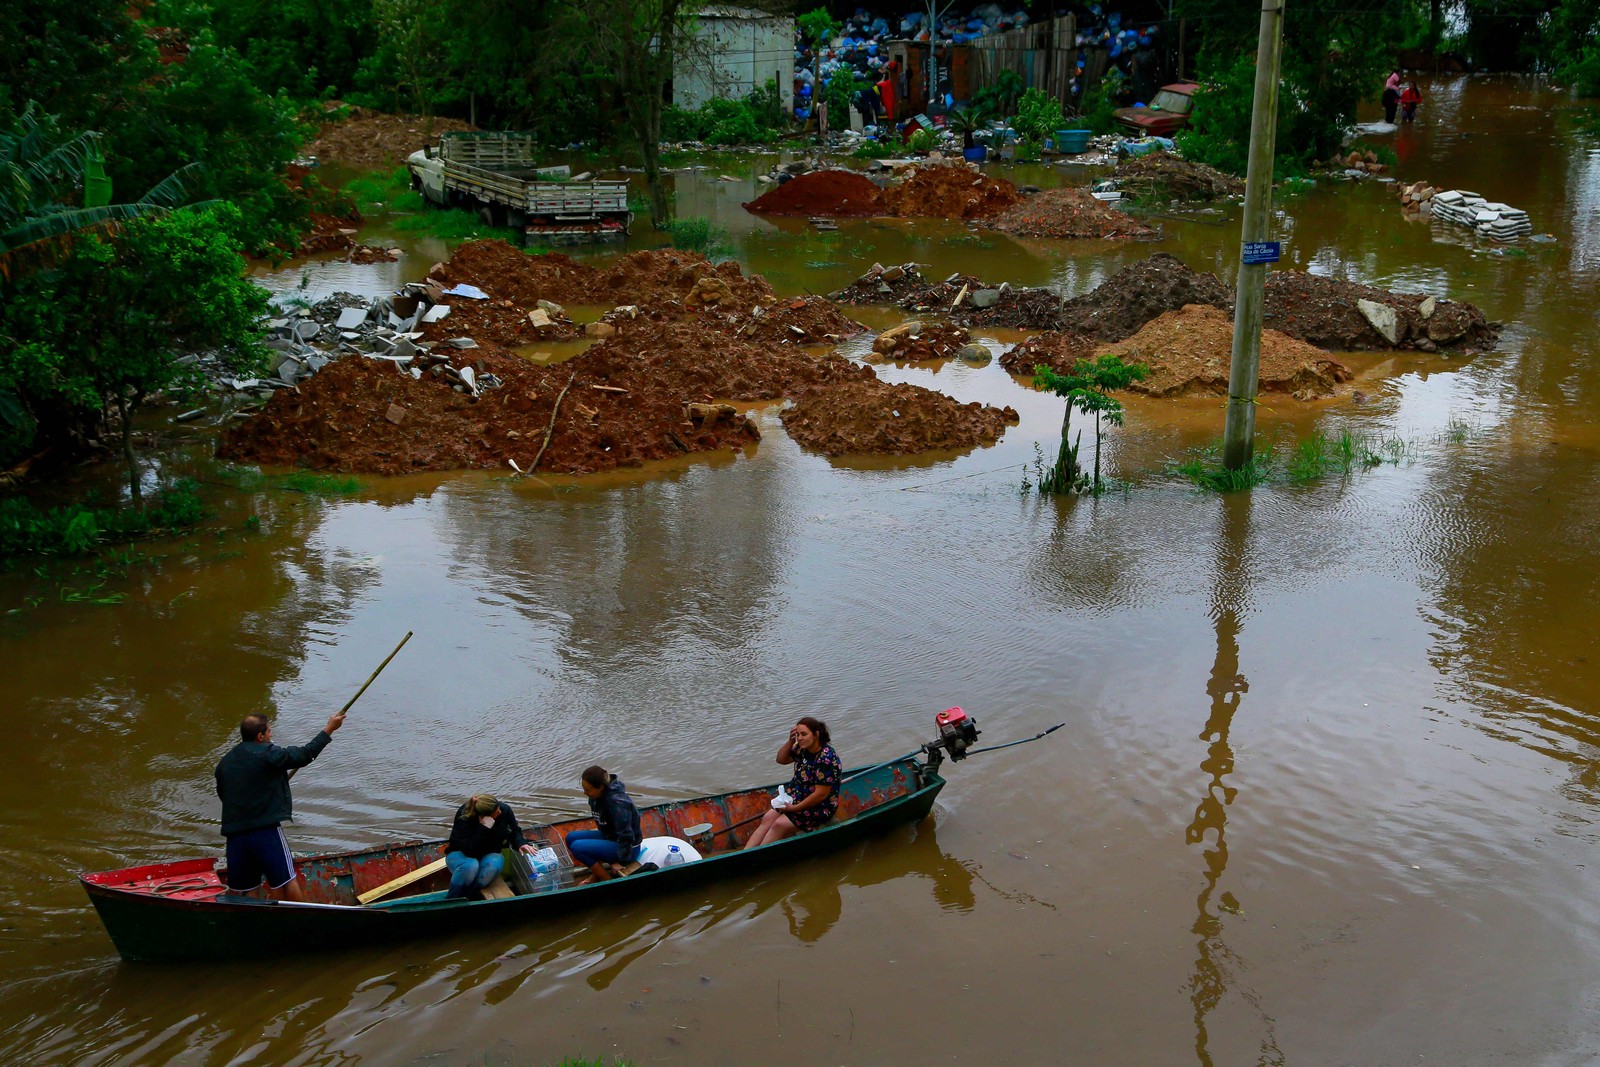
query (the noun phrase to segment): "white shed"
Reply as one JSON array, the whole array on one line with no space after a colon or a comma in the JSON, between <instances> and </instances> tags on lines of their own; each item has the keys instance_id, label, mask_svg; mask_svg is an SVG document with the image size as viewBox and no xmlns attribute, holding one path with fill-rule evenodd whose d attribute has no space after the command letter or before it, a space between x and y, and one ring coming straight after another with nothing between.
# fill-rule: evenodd
<instances>
[{"instance_id":1,"label":"white shed","mask_svg":"<svg viewBox=\"0 0 1600 1067\"><path fill-rule=\"evenodd\" d=\"M675 62L672 101L682 108L693 109L711 98L740 98L770 79L776 79L785 110L793 108L795 22L792 18L743 7L711 6L698 11L693 33L680 39Z\"/></svg>"}]
</instances>

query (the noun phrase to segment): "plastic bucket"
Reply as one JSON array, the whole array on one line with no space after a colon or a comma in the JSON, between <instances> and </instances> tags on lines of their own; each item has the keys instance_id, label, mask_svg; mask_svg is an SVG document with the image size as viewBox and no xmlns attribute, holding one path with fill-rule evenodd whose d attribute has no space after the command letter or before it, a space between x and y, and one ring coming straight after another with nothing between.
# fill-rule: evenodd
<instances>
[{"instance_id":1,"label":"plastic bucket","mask_svg":"<svg viewBox=\"0 0 1600 1067\"><path fill-rule=\"evenodd\" d=\"M1087 129L1055 130L1055 143L1057 151L1066 154L1075 154L1084 152L1094 132Z\"/></svg>"},{"instance_id":2,"label":"plastic bucket","mask_svg":"<svg viewBox=\"0 0 1600 1067\"><path fill-rule=\"evenodd\" d=\"M974 147L963 149L963 157L968 161L981 163L985 161L987 157L987 148L982 145L975 145Z\"/></svg>"}]
</instances>

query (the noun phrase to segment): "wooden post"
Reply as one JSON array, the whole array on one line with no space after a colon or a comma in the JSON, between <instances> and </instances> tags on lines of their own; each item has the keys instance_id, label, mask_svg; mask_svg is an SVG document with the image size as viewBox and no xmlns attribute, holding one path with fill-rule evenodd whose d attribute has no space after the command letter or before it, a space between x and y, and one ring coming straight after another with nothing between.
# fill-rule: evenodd
<instances>
[{"instance_id":1,"label":"wooden post","mask_svg":"<svg viewBox=\"0 0 1600 1067\"><path fill-rule=\"evenodd\" d=\"M1266 240L1269 232L1284 0L1263 0L1261 15L1241 244ZM1240 470L1253 456L1256 396L1258 389L1260 346L1267 265L1244 263L1241 246L1222 459L1225 469Z\"/></svg>"}]
</instances>

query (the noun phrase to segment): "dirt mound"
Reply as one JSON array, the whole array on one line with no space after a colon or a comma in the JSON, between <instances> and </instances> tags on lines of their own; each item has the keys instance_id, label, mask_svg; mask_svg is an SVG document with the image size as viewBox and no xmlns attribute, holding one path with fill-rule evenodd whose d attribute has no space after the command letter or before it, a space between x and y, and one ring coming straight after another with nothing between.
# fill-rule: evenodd
<instances>
[{"instance_id":1,"label":"dirt mound","mask_svg":"<svg viewBox=\"0 0 1600 1067\"><path fill-rule=\"evenodd\" d=\"M828 299L838 304L854 305L869 304L896 304L909 295L927 287L929 283L913 262L885 269L877 264L863 276L844 288L829 294Z\"/></svg>"},{"instance_id":2,"label":"dirt mound","mask_svg":"<svg viewBox=\"0 0 1600 1067\"><path fill-rule=\"evenodd\" d=\"M1115 176L1118 186L1131 195L1143 198L1188 201L1210 201L1244 194L1244 182L1207 165L1181 159L1163 150L1142 156L1127 158L1117 164Z\"/></svg>"},{"instance_id":3,"label":"dirt mound","mask_svg":"<svg viewBox=\"0 0 1600 1067\"><path fill-rule=\"evenodd\" d=\"M561 304L643 304L677 300L691 306L718 306L744 309L771 304L777 299L763 278L757 275L744 276L736 263L713 264L697 253L672 250L649 250L627 254L608 267L594 267L559 253L529 255L498 239L465 243L432 274L450 285L469 283L521 307L531 308L541 299Z\"/></svg>"},{"instance_id":4,"label":"dirt mound","mask_svg":"<svg viewBox=\"0 0 1600 1067\"><path fill-rule=\"evenodd\" d=\"M1000 366L1010 373L1032 377L1037 366L1042 364L1059 373L1068 373L1076 363L1093 357L1096 340L1084 334L1069 332L1050 331L1036 335L1017 345L1000 357Z\"/></svg>"},{"instance_id":5,"label":"dirt mound","mask_svg":"<svg viewBox=\"0 0 1600 1067\"><path fill-rule=\"evenodd\" d=\"M971 340L967 330L950 323L912 321L884 331L874 340L873 351L878 355L900 362L913 362L939 360L954 358Z\"/></svg>"},{"instance_id":6,"label":"dirt mound","mask_svg":"<svg viewBox=\"0 0 1600 1067\"><path fill-rule=\"evenodd\" d=\"M1263 325L1317 346L1336 351L1379 350L1408 348L1432 351L1441 348L1468 351L1490 350L1498 341L1499 331L1475 305L1412 294L1393 293L1376 287L1299 272L1281 271L1268 274ZM1373 325L1358 303L1364 300L1394 309L1396 340L1392 342Z\"/></svg>"},{"instance_id":7,"label":"dirt mound","mask_svg":"<svg viewBox=\"0 0 1600 1067\"><path fill-rule=\"evenodd\" d=\"M993 327L1027 329L1061 329L1061 298L1051 290L1042 288L1012 288L1007 283L994 288L967 276L958 276L953 279L912 290L897 303L903 309L919 313L938 312L946 314L953 323L970 328Z\"/></svg>"},{"instance_id":8,"label":"dirt mound","mask_svg":"<svg viewBox=\"0 0 1600 1067\"><path fill-rule=\"evenodd\" d=\"M733 327L737 336L755 343L773 343L811 344L829 343L864 332L866 327L846 316L825 299L813 296L783 300L757 314L752 313L743 325Z\"/></svg>"},{"instance_id":9,"label":"dirt mound","mask_svg":"<svg viewBox=\"0 0 1600 1067\"><path fill-rule=\"evenodd\" d=\"M546 315L531 318L528 311L507 302L489 302L452 298L451 313L446 318L419 326L425 340L436 341L469 336L480 343L512 348L540 342L576 339L581 331L569 318Z\"/></svg>"},{"instance_id":10,"label":"dirt mound","mask_svg":"<svg viewBox=\"0 0 1600 1067\"><path fill-rule=\"evenodd\" d=\"M976 403L963 404L943 394L910 384L889 384L872 377L823 391L808 392L781 415L785 428L802 445L831 456L850 454L911 454L938 449L960 450L995 442L1018 417L1012 408L997 409Z\"/></svg>"},{"instance_id":11,"label":"dirt mound","mask_svg":"<svg viewBox=\"0 0 1600 1067\"><path fill-rule=\"evenodd\" d=\"M324 164L333 162L361 169L374 169L402 164L411 153L437 141L440 134L449 131L469 131L475 129L470 124L450 119L385 113L357 107L350 109L346 118L322 124L316 140L305 150ZM336 100L326 105L331 109L341 106Z\"/></svg>"},{"instance_id":12,"label":"dirt mound","mask_svg":"<svg viewBox=\"0 0 1600 1067\"><path fill-rule=\"evenodd\" d=\"M1049 189L1032 195L1020 203L987 220L988 227L1014 236L1071 239L1150 237L1154 232L1151 228L1098 200L1086 190L1077 188Z\"/></svg>"},{"instance_id":13,"label":"dirt mound","mask_svg":"<svg viewBox=\"0 0 1600 1067\"><path fill-rule=\"evenodd\" d=\"M902 181L885 189L882 198L890 213L903 217L967 218L972 219L988 217L1019 203L1024 198L1013 183L1003 179L992 178L964 165L920 166Z\"/></svg>"},{"instance_id":14,"label":"dirt mound","mask_svg":"<svg viewBox=\"0 0 1600 1067\"><path fill-rule=\"evenodd\" d=\"M1118 272L1091 292L1066 302L1062 316L1066 329L1091 335L1103 341L1118 341L1130 336L1159 315L1192 304L1208 304L1231 309L1232 293L1212 274L1195 272L1169 253L1157 253Z\"/></svg>"},{"instance_id":15,"label":"dirt mound","mask_svg":"<svg viewBox=\"0 0 1600 1067\"><path fill-rule=\"evenodd\" d=\"M809 217L830 216L859 217L891 214L884 204L883 191L863 175L848 170L823 170L800 175L743 205L749 211L756 214Z\"/></svg>"},{"instance_id":16,"label":"dirt mound","mask_svg":"<svg viewBox=\"0 0 1600 1067\"><path fill-rule=\"evenodd\" d=\"M673 455L736 446L757 432L737 413L694 418L684 406L720 400L756 400L798 395L874 378L872 370L838 357L813 355L796 346L766 347L739 342L693 323L654 324L643 318L627 332L602 341L568 362L540 367L493 347L459 351L441 348L454 367L474 367L480 383L488 373L501 380L499 387L484 387L477 399L454 390L452 377L429 370L419 381L387 360L352 355L336 361L295 389L278 391L260 413L225 433L219 454L242 462L383 474L422 470L509 467L512 459L527 469L542 441L558 395L571 382L539 470L560 473L589 473Z\"/></svg>"},{"instance_id":17,"label":"dirt mound","mask_svg":"<svg viewBox=\"0 0 1600 1067\"><path fill-rule=\"evenodd\" d=\"M1120 355L1126 361L1144 363L1150 367L1150 376L1129 388L1156 397L1196 395L1226 396L1229 383L1233 325L1227 312L1211 306L1191 305L1160 315L1131 337L1101 351ZM1319 349L1270 329L1262 334L1259 381L1262 392L1290 393L1300 401L1331 395L1338 384L1353 377L1349 369Z\"/></svg>"}]
</instances>

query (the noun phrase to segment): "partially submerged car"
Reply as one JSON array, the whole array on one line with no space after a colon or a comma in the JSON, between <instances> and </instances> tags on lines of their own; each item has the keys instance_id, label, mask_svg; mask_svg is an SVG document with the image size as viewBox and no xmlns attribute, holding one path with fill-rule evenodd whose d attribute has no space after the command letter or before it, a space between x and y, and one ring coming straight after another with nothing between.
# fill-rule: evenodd
<instances>
[{"instance_id":1,"label":"partially submerged car","mask_svg":"<svg viewBox=\"0 0 1600 1067\"><path fill-rule=\"evenodd\" d=\"M1162 86L1147 106L1119 108L1112 113L1118 123L1144 136L1170 136L1187 125L1194 96L1202 86L1190 81Z\"/></svg>"}]
</instances>

